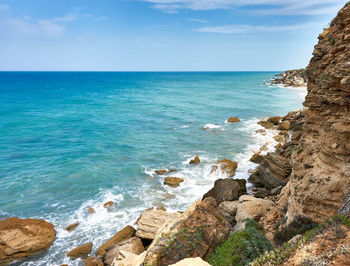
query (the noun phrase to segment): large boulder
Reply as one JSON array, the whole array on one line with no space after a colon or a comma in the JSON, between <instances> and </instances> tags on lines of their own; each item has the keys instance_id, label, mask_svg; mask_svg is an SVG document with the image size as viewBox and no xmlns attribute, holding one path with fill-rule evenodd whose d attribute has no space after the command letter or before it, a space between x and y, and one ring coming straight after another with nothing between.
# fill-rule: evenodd
<instances>
[{"instance_id":1,"label":"large boulder","mask_svg":"<svg viewBox=\"0 0 350 266\"><path fill-rule=\"evenodd\" d=\"M73 249L66 254L69 257L73 259L80 258L87 256L91 251L93 246L92 242L89 242L89 243L81 245Z\"/></svg>"},{"instance_id":2,"label":"large boulder","mask_svg":"<svg viewBox=\"0 0 350 266\"><path fill-rule=\"evenodd\" d=\"M264 158L260 165L254 173L252 173L248 180L252 183L257 187L264 187L270 189L280 186L285 186L289 179L290 174L292 170L291 166L290 161L281 155L274 153L268 153Z\"/></svg>"},{"instance_id":3,"label":"large boulder","mask_svg":"<svg viewBox=\"0 0 350 266\"><path fill-rule=\"evenodd\" d=\"M267 129L274 129L274 124L270 122L266 121L261 121L257 122L258 124Z\"/></svg>"},{"instance_id":4,"label":"large boulder","mask_svg":"<svg viewBox=\"0 0 350 266\"><path fill-rule=\"evenodd\" d=\"M132 226L128 225L118 232L104 243L97 249L96 254L99 256L105 256L107 252L107 250L116 244L124 240L125 240L129 239L135 235L135 230Z\"/></svg>"},{"instance_id":5,"label":"large boulder","mask_svg":"<svg viewBox=\"0 0 350 266\"><path fill-rule=\"evenodd\" d=\"M165 211L151 208L149 209L148 209L138 218L137 222L137 226L138 228L136 232L136 236L140 237L140 238L152 240L155 238L157 232L162 225L169 220L171 220L175 219L181 215L178 213L169 213Z\"/></svg>"},{"instance_id":6,"label":"large boulder","mask_svg":"<svg viewBox=\"0 0 350 266\"><path fill-rule=\"evenodd\" d=\"M237 162L234 162L230 160L226 159L224 159L217 161L212 167L211 174L219 169L222 173L227 175L227 176L231 177L235 174L234 173L238 166Z\"/></svg>"},{"instance_id":7,"label":"large boulder","mask_svg":"<svg viewBox=\"0 0 350 266\"><path fill-rule=\"evenodd\" d=\"M235 218L237 211L237 206L239 202L237 201L225 201L219 204L218 209L223 218L227 221L232 225L235 224Z\"/></svg>"},{"instance_id":8,"label":"large boulder","mask_svg":"<svg viewBox=\"0 0 350 266\"><path fill-rule=\"evenodd\" d=\"M175 177L165 177L164 180L164 184L169 186L172 187L178 187L184 180L183 178Z\"/></svg>"},{"instance_id":9,"label":"large boulder","mask_svg":"<svg viewBox=\"0 0 350 266\"><path fill-rule=\"evenodd\" d=\"M18 260L23 258L41 253L49 248L52 244L56 236L56 232L52 224L43 220L30 219L8 218L8 219L0 221L0 265L9 263L14 260Z\"/></svg>"},{"instance_id":10,"label":"large boulder","mask_svg":"<svg viewBox=\"0 0 350 266\"><path fill-rule=\"evenodd\" d=\"M275 117L271 117L267 119L267 122L273 123L274 125L278 125L280 123L281 117L277 116Z\"/></svg>"},{"instance_id":11,"label":"large boulder","mask_svg":"<svg viewBox=\"0 0 350 266\"><path fill-rule=\"evenodd\" d=\"M200 163L200 159L199 156L198 156L194 157L194 158L190 160L189 164L199 164Z\"/></svg>"},{"instance_id":12,"label":"large boulder","mask_svg":"<svg viewBox=\"0 0 350 266\"><path fill-rule=\"evenodd\" d=\"M239 196L240 196L246 193L246 181L243 179L237 179L227 178L225 179L219 179L215 181L214 186L214 187L205 194L204 193L203 200L206 198L211 197L212 197L216 200L217 204L219 204L225 201L231 201L238 200Z\"/></svg>"},{"instance_id":13,"label":"large boulder","mask_svg":"<svg viewBox=\"0 0 350 266\"><path fill-rule=\"evenodd\" d=\"M211 198L206 198L205 200L197 202L191 206L177 219L170 221L161 228L157 234L157 236L148 249L145 260L145 265L154 265L163 266L176 263L185 258L192 258L199 257L205 260L209 257L215 248L227 239L231 230L231 226L222 218L218 210L215 199Z\"/></svg>"},{"instance_id":14,"label":"large boulder","mask_svg":"<svg viewBox=\"0 0 350 266\"><path fill-rule=\"evenodd\" d=\"M237 223L241 223L243 220L248 219L252 219L258 221L261 217L272 209L275 209L276 207L275 203L269 200L262 199L253 197L253 196L248 195L244 195L239 198L239 201L237 207L237 211L235 219L236 219Z\"/></svg>"}]
</instances>

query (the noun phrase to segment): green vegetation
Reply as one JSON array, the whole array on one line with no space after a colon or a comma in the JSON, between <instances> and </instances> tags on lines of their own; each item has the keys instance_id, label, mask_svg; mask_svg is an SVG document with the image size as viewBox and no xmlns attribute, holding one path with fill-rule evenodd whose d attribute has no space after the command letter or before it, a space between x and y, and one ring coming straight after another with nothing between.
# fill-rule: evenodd
<instances>
[{"instance_id":1,"label":"green vegetation","mask_svg":"<svg viewBox=\"0 0 350 266\"><path fill-rule=\"evenodd\" d=\"M271 244L261 231L263 227L253 220L248 219L243 222L246 222L246 228L233 234L229 239L220 246L216 248L214 253L210 257L208 261L211 265L218 266L242 265L246 265L253 261L257 257L264 253L265 251L269 251L273 248Z\"/></svg>"},{"instance_id":2,"label":"green vegetation","mask_svg":"<svg viewBox=\"0 0 350 266\"><path fill-rule=\"evenodd\" d=\"M335 41L335 36L334 38L333 34L329 34L328 36L328 40L329 44L334 45L336 40Z\"/></svg>"}]
</instances>

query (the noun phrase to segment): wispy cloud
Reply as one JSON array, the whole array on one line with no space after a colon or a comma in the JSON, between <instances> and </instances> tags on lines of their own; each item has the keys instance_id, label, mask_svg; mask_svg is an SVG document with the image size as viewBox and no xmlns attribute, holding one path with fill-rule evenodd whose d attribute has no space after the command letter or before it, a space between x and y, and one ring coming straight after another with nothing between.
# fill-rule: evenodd
<instances>
[{"instance_id":1,"label":"wispy cloud","mask_svg":"<svg viewBox=\"0 0 350 266\"><path fill-rule=\"evenodd\" d=\"M290 15L305 15L326 14L333 13L335 9L339 8L346 3L347 0L271 0L140 0L153 3L153 7L167 12L174 13L181 9L202 10L227 9L234 7L255 6L259 7L258 13L267 14Z\"/></svg>"},{"instance_id":2,"label":"wispy cloud","mask_svg":"<svg viewBox=\"0 0 350 266\"><path fill-rule=\"evenodd\" d=\"M190 18L186 19L186 21L191 22L205 23L209 23L209 21L195 18Z\"/></svg>"},{"instance_id":3,"label":"wispy cloud","mask_svg":"<svg viewBox=\"0 0 350 266\"><path fill-rule=\"evenodd\" d=\"M327 25L323 21L318 23L303 23L290 25L272 26L265 26L243 25L227 25L212 27L203 27L194 30L200 32L216 33L223 34L246 34L259 33L288 32L300 30L310 28L317 28L323 25Z\"/></svg>"}]
</instances>

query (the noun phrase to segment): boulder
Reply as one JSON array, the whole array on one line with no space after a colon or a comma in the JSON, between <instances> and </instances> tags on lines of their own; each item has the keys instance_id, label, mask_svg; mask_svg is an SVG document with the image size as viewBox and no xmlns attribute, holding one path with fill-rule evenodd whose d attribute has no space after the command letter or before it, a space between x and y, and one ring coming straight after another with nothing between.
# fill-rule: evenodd
<instances>
[{"instance_id":1,"label":"boulder","mask_svg":"<svg viewBox=\"0 0 350 266\"><path fill-rule=\"evenodd\" d=\"M113 265L113 260L119 260L124 259L124 257L119 255L121 254L119 253L128 252L137 255L141 254L145 250L142 242L140 238L136 237L133 237L129 239L121 242L107 249L107 252L104 258L104 265L108 265L106 266Z\"/></svg>"},{"instance_id":2,"label":"boulder","mask_svg":"<svg viewBox=\"0 0 350 266\"><path fill-rule=\"evenodd\" d=\"M254 197L259 198L264 198L270 195L270 191L265 188L257 188L253 190Z\"/></svg>"},{"instance_id":3,"label":"boulder","mask_svg":"<svg viewBox=\"0 0 350 266\"><path fill-rule=\"evenodd\" d=\"M281 143L285 143L286 141L285 137L282 135L277 135L273 137L277 142Z\"/></svg>"},{"instance_id":4,"label":"boulder","mask_svg":"<svg viewBox=\"0 0 350 266\"><path fill-rule=\"evenodd\" d=\"M292 170L289 160L282 156L276 153L268 153L255 172L251 174L248 180L252 183L257 187L264 187L270 189L280 186L285 186L289 179L290 174Z\"/></svg>"},{"instance_id":5,"label":"boulder","mask_svg":"<svg viewBox=\"0 0 350 266\"><path fill-rule=\"evenodd\" d=\"M290 122L286 120L284 121L282 121L278 127L279 130L289 130L290 128Z\"/></svg>"},{"instance_id":6,"label":"boulder","mask_svg":"<svg viewBox=\"0 0 350 266\"><path fill-rule=\"evenodd\" d=\"M227 123L233 123L240 122L240 119L237 117L230 117L227 121Z\"/></svg>"},{"instance_id":7,"label":"boulder","mask_svg":"<svg viewBox=\"0 0 350 266\"><path fill-rule=\"evenodd\" d=\"M69 257L73 259L85 257L86 256L91 252L93 244L91 243L93 242L89 242L89 243L81 245L73 249L66 254Z\"/></svg>"},{"instance_id":8,"label":"boulder","mask_svg":"<svg viewBox=\"0 0 350 266\"><path fill-rule=\"evenodd\" d=\"M238 201L225 201L219 204L218 209L220 213L226 221L228 221L231 225L235 224L235 218L237 211L237 209Z\"/></svg>"},{"instance_id":9,"label":"boulder","mask_svg":"<svg viewBox=\"0 0 350 266\"><path fill-rule=\"evenodd\" d=\"M275 117L271 117L267 119L267 122L273 123L274 125L278 125L280 123L281 117L277 116Z\"/></svg>"},{"instance_id":10,"label":"boulder","mask_svg":"<svg viewBox=\"0 0 350 266\"><path fill-rule=\"evenodd\" d=\"M239 196L240 196L246 193L246 184L245 186L246 181L243 179L238 180L240 179L235 180L231 178L228 178L224 179L219 179L215 181L214 186L214 187L205 194L204 193L203 200L206 198L211 197L215 199L217 204L219 204L225 201L231 201L238 200Z\"/></svg>"},{"instance_id":11,"label":"boulder","mask_svg":"<svg viewBox=\"0 0 350 266\"><path fill-rule=\"evenodd\" d=\"M145 259L146 253L146 251L138 255L134 254L125 252L121 254L124 258L123 260L119 260L115 262L114 266L139 266L143 265Z\"/></svg>"},{"instance_id":12,"label":"boulder","mask_svg":"<svg viewBox=\"0 0 350 266\"><path fill-rule=\"evenodd\" d=\"M158 175L163 175L168 172L166 171L168 170L163 169L161 170L155 170L155 173Z\"/></svg>"},{"instance_id":13,"label":"boulder","mask_svg":"<svg viewBox=\"0 0 350 266\"><path fill-rule=\"evenodd\" d=\"M200 159L199 156L196 156L196 157L190 160L189 164L199 164L200 163Z\"/></svg>"},{"instance_id":14,"label":"boulder","mask_svg":"<svg viewBox=\"0 0 350 266\"><path fill-rule=\"evenodd\" d=\"M254 154L250 159L250 161L258 164L264 159L264 156L263 156L258 153L254 153Z\"/></svg>"},{"instance_id":15,"label":"boulder","mask_svg":"<svg viewBox=\"0 0 350 266\"><path fill-rule=\"evenodd\" d=\"M128 225L121 230L117 232L117 233L104 243L97 249L96 254L99 256L104 256L106 253L108 248L110 248L114 245L124 240L125 240L129 239L135 235L135 230L132 226Z\"/></svg>"},{"instance_id":16,"label":"boulder","mask_svg":"<svg viewBox=\"0 0 350 266\"><path fill-rule=\"evenodd\" d=\"M266 130L262 129L258 129L260 130L256 130L255 132L260 134L264 136L266 135Z\"/></svg>"},{"instance_id":17,"label":"boulder","mask_svg":"<svg viewBox=\"0 0 350 266\"><path fill-rule=\"evenodd\" d=\"M9 218L4 220L0 221L0 265L9 263L14 260L18 260L23 258L41 253L49 248L52 244L55 238L56 232L52 224L43 220L29 219Z\"/></svg>"},{"instance_id":18,"label":"boulder","mask_svg":"<svg viewBox=\"0 0 350 266\"><path fill-rule=\"evenodd\" d=\"M263 215L276 207L275 203L269 200L261 199L248 195L244 195L239 198L239 201L237 207L237 213L235 218L237 222L237 223L241 222L246 219L252 219L258 221Z\"/></svg>"},{"instance_id":19,"label":"boulder","mask_svg":"<svg viewBox=\"0 0 350 266\"><path fill-rule=\"evenodd\" d=\"M109 202L105 202L103 206L103 207L108 209L109 208L113 207L114 203L113 201L107 201Z\"/></svg>"},{"instance_id":20,"label":"boulder","mask_svg":"<svg viewBox=\"0 0 350 266\"><path fill-rule=\"evenodd\" d=\"M266 121L261 121L257 122L257 123L266 129L272 129L274 128L274 124L270 122Z\"/></svg>"},{"instance_id":21,"label":"boulder","mask_svg":"<svg viewBox=\"0 0 350 266\"><path fill-rule=\"evenodd\" d=\"M178 171L175 169L172 169L168 170L168 173L172 173Z\"/></svg>"},{"instance_id":22,"label":"boulder","mask_svg":"<svg viewBox=\"0 0 350 266\"><path fill-rule=\"evenodd\" d=\"M136 236L137 236L143 239L147 239L152 240L154 239L157 232L162 225L169 220L171 220L175 219L181 215L177 213L169 213L165 211L161 210L156 210L152 208L148 209L138 218L137 223L137 227Z\"/></svg>"},{"instance_id":23,"label":"boulder","mask_svg":"<svg viewBox=\"0 0 350 266\"><path fill-rule=\"evenodd\" d=\"M65 228L66 231L70 232L74 230L79 224L79 222L74 222L76 223L71 224L66 227Z\"/></svg>"},{"instance_id":24,"label":"boulder","mask_svg":"<svg viewBox=\"0 0 350 266\"><path fill-rule=\"evenodd\" d=\"M167 185L173 187L178 187L184 180L183 178L173 177L165 177L164 180L164 185Z\"/></svg>"},{"instance_id":25,"label":"boulder","mask_svg":"<svg viewBox=\"0 0 350 266\"><path fill-rule=\"evenodd\" d=\"M180 261L174 264L169 265L171 266L211 266L207 262L198 257L196 258L188 258Z\"/></svg>"},{"instance_id":26,"label":"boulder","mask_svg":"<svg viewBox=\"0 0 350 266\"><path fill-rule=\"evenodd\" d=\"M226 159L222 159L222 160L216 162L212 167L211 174L219 169L220 169L221 172L229 176L230 177L234 175L234 173L238 166L237 162L234 162L230 160Z\"/></svg>"},{"instance_id":27,"label":"boulder","mask_svg":"<svg viewBox=\"0 0 350 266\"><path fill-rule=\"evenodd\" d=\"M104 266L104 265L101 258L97 258L92 256L90 256L87 258L82 260L85 265L86 266Z\"/></svg>"},{"instance_id":28,"label":"boulder","mask_svg":"<svg viewBox=\"0 0 350 266\"><path fill-rule=\"evenodd\" d=\"M187 209L179 218L172 221L162 227L159 231L156 238L148 249L144 264L151 265L163 266L176 263L185 258L199 257L205 260L209 257L215 248L221 244L228 238L231 228L231 226L221 217L217 207L215 199L209 197L202 201L198 201Z\"/></svg>"},{"instance_id":29,"label":"boulder","mask_svg":"<svg viewBox=\"0 0 350 266\"><path fill-rule=\"evenodd\" d=\"M91 207L88 209L89 214L91 214L95 213L95 209Z\"/></svg>"}]
</instances>

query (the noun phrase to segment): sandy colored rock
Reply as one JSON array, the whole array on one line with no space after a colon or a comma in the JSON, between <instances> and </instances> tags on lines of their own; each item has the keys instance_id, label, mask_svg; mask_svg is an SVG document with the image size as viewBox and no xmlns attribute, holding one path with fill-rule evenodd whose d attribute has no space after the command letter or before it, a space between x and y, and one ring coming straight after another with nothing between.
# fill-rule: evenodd
<instances>
[{"instance_id":1,"label":"sandy colored rock","mask_svg":"<svg viewBox=\"0 0 350 266\"><path fill-rule=\"evenodd\" d=\"M255 132L260 134L264 136L266 135L266 130L262 129L258 129L260 130L256 130Z\"/></svg>"},{"instance_id":2,"label":"sandy colored rock","mask_svg":"<svg viewBox=\"0 0 350 266\"><path fill-rule=\"evenodd\" d=\"M237 209L238 201L226 201L219 204L218 209L220 213L226 221L228 221L231 225L235 223L235 218L237 211Z\"/></svg>"},{"instance_id":3,"label":"sandy colored rock","mask_svg":"<svg viewBox=\"0 0 350 266\"><path fill-rule=\"evenodd\" d=\"M285 87L306 87L307 85L307 81L306 70L304 69L296 69L294 70L288 70L280 74L276 75L276 76L271 83L272 84L277 84L282 85Z\"/></svg>"},{"instance_id":4,"label":"sandy colored rock","mask_svg":"<svg viewBox=\"0 0 350 266\"><path fill-rule=\"evenodd\" d=\"M289 130L290 128L290 122L288 121L283 121L279 124L278 129L281 130Z\"/></svg>"},{"instance_id":5,"label":"sandy colored rock","mask_svg":"<svg viewBox=\"0 0 350 266\"><path fill-rule=\"evenodd\" d=\"M130 253L126 253L120 254L126 258L115 262L114 266L139 266L143 265L146 254L146 251L138 255L137 255Z\"/></svg>"},{"instance_id":6,"label":"sandy colored rock","mask_svg":"<svg viewBox=\"0 0 350 266\"><path fill-rule=\"evenodd\" d=\"M278 125L280 123L281 117L277 116L275 117L271 117L267 119L267 122L273 123L274 125Z\"/></svg>"},{"instance_id":7,"label":"sandy colored rock","mask_svg":"<svg viewBox=\"0 0 350 266\"><path fill-rule=\"evenodd\" d=\"M206 198L211 197L215 199L217 204L219 204L225 201L229 201L238 200L238 198L242 195L246 193L246 181L243 179L237 180L239 179L226 178L224 179L219 179L214 182L214 187L206 193L204 195L202 199L204 200Z\"/></svg>"},{"instance_id":8,"label":"sandy colored rock","mask_svg":"<svg viewBox=\"0 0 350 266\"><path fill-rule=\"evenodd\" d=\"M95 213L95 209L91 207L88 209L89 214L91 214Z\"/></svg>"},{"instance_id":9,"label":"sandy colored rock","mask_svg":"<svg viewBox=\"0 0 350 266\"><path fill-rule=\"evenodd\" d=\"M286 141L285 137L281 135L277 135L273 137L277 142L281 143L285 143Z\"/></svg>"},{"instance_id":10,"label":"sandy colored rock","mask_svg":"<svg viewBox=\"0 0 350 266\"><path fill-rule=\"evenodd\" d=\"M171 169L167 172L170 173L172 173L178 171L175 169Z\"/></svg>"},{"instance_id":11,"label":"sandy colored rock","mask_svg":"<svg viewBox=\"0 0 350 266\"><path fill-rule=\"evenodd\" d=\"M199 164L200 163L200 159L199 156L196 156L196 157L190 160L189 164Z\"/></svg>"},{"instance_id":12,"label":"sandy colored rock","mask_svg":"<svg viewBox=\"0 0 350 266\"><path fill-rule=\"evenodd\" d=\"M237 223L242 221L248 218L251 219L258 221L263 215L271 210L276 208L276 204L273 201L253 197L253 196L248 195L244 195L239 198L239 202L237 206L237 213L235 218Z\"/></svg>"},{"instance_id":13,"label":"sandy colored rock","mask_svg":"<svg viewBox=\"0 0 350 266\"><path fill-rule=\"evenodd\" d=\"M184 180L183 178L173 177L165 177L164 180L164 184L172 187L178 187Z\"/></svg>"},{"instance_id":14,"label":"sandy colored rock","mask_svg":"<svg viewBox=\"0 0 350 266\"><path fill-rule=\"evenodd\" d=\"M257 122L257 123L266 129L274 129L274 124L270 122L266 121L261 121Z\"/></svg>"},{"instance_id":15,"label":"sandy colored rock","mask_svg":"<svg viewBox=\"0 0 350 266\"><path fill-rule=\"evenodd\" d=\"M87 258L82 260L85 265L86 266L104 266L104 265L101 258L98 258L91 256Z\"/></svg>"},{"instance_id":16,"label":"sandy colored rock","mask_svg":"<svg viewBox=\"0 0 350 266\"><path fill-rule=\"evenodd\" d=\"M139 218L137 222L137 227L136 236L140 237L140 238L153 240L154 239L156 234L159 229L166 221L175 219L181 215L177 213L169 213L165 211L161 210L156 210L152 208L153 209L147 209Z\"/></svg>"},{"instance_id":17,"label":"sandy colored rock","mask_svg":"<svg viewBox=\"0 0 350 266\"><path fill-rule=\"evenodd\" d=\"M74 230L79 224L79 222L74 222L76 223L71 224L66 227L65 228L66 231L70 232Z\"/></svg>"},{"instance_id":18,"label":"sandy colored rock","mask_svg":"<svg viewBox=\"0 0 350 266\"><path fill-rule=\"evenodd\" d=\"M233 123L240 122L240 119L237 117L230 117L227 121L227 123Z\"/></svg>"},{"instance_id":19,"label":"sandy colored rock","mask_svg":"<svg viewBox=\"0 0 350 266\"><path fill-rule=\"evenodd\" d=\"M103 207L108 209L109 208L113 207L114 203L113 201L107 201L109 202L105 202L103 206Z\"/></svg>"},{"instance_id":20,"label":"sandy colored rock","mask_svg":"<svg viewBox=\"0 0 350 266\"><path fill-rule=\"evenodd\" d=\"M155 173L158 175L163 175L168 172L166 171L168 170L163 169L161 170L155 170Z\"/></svg>"},{"instance_id":21,"label":"sandy colored rock","mask_svg":"<svg viewBox=\"0 0 350 266\"><path fill-rule=\"evenodd\" d=\"M259 153L255 153L250 159L250 161L258 164L264 159L264 156L260 155Z\"/></svg>"},{"instance_id":22,"label":"sandy colored rock","mask_svg":"<svg viewBox=\"0 0 350 266\"><path fill-rule=\"evenodd\" d=\"M169 265L171 266L211 266L207 262L198 257L196 258L188 258L180 261L174 264Z\"/></svg>"},{"instance_id":23,"label":"sandy colored rock","mask_svg":"<svg viewBox=\"0 0 350 266\"><path fill-rule=\"evenodd\" d=\"M230 177L231 177L235 174L234 173L238 166L237 162L234 162L230 160L226 159L224 159L217 161L212 167L211 174L219 169L222 173L227 175Z\"/></svg>"},{"instance_id":24,"label":"sandy colored rock","mask_svg":"<svg viewBox=\"0 0 350 266\"><path fill-rule=\"evenodd\" d=\"M89 243L81 245L73 249L66 254L69 257L73 259L85 257L86 256L91 252L93 244L91 243L93 242L89 242Z\"/></svg>"},{"instance_id":25,"label":"sandy colored rock","mask_svg":"<svg viewBox=\"0 0 350 266\"><path fill-rule=\"evenodd\" d=\"M0 221L0 264L7 264L14 260L18 260L23 258L41 253L48 249L52 244L56 236L56 232L52 224L43 220L29 219L9 218L4 220Z\"/></svg>"},{"instance_id":26,"label":"sandy colored rock","mask_svg":"<svg viewBox=\"0 0 350 266\"><path fill-rule=\"evenodd\" d=\"M260 151L268 151L268 147L269 143L265 143L260 149Z\"/></svg>"},{"instance_id":27,"label":"sandy colored rock","mask_svg":"<svg viewBox=\"0 0 350 266\"><path fill-rule=\"evenodd\" d=\"M106 250L110 248L114 245L122 241L129 239L135 235L135 230L132 226L128 225L121 230L117 232L114 236L109 239L104 243L97 249L96 254L99 256L103 256L106 254Z\"/></svg>"}]
</instances>

